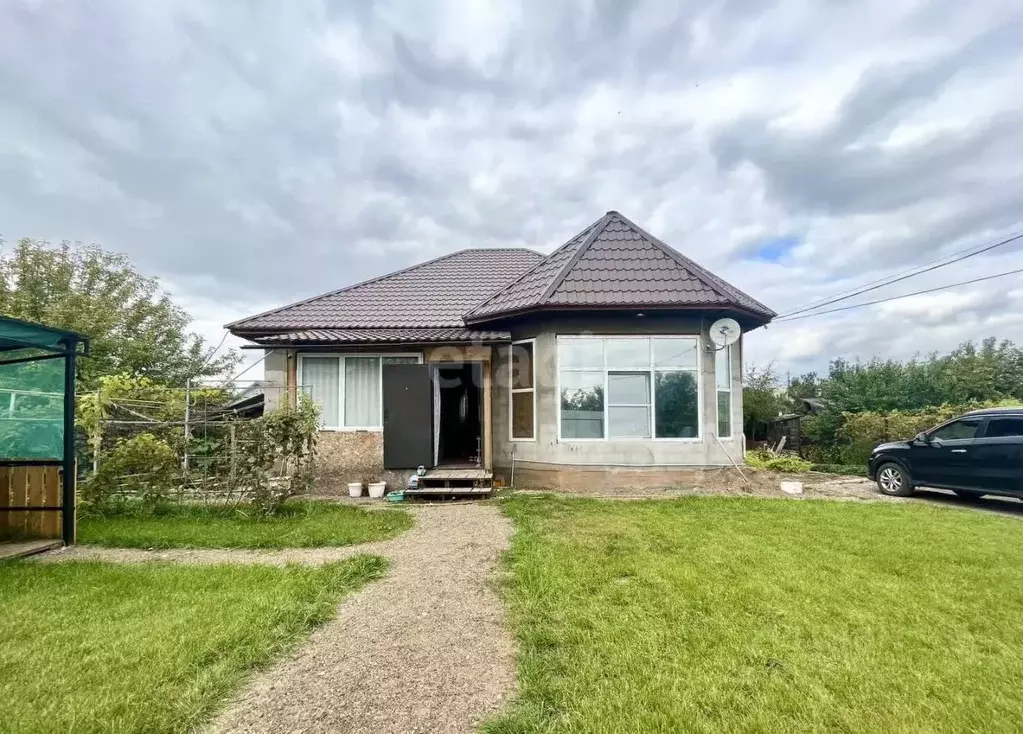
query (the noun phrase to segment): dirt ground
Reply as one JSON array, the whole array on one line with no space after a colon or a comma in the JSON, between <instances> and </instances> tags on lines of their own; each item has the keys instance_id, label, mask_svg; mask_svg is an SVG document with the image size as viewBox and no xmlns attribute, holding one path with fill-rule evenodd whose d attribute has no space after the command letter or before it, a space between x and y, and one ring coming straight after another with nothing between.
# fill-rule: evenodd
<instances>
[{"instance_id":1,"label":"dirt ground","mask_svg":"<svg viewBox=\"0 0 1023 734\"><path fill-rule=\"evenodd\" d=\"M782 491L781 482L801 482L802 494L795 497L874 501L902 501L901 498L888 497L880 494L873 483L863 478L818 473L796 474L791 475L743 467L741 472L733 468L725 468L704 473L700 484L683 484L658 487L605 489L599 488L574 491L560 489L558 493L609 498L666 498L693 495L734 495L784 498L793 496ZM518 490L531 493L543 490Z\"/></svg>"}]
</instances>

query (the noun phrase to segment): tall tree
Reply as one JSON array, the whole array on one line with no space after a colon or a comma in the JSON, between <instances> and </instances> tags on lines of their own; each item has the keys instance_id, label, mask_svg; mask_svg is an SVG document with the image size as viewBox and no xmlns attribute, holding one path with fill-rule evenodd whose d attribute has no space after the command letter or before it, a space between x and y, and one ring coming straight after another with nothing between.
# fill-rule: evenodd
<instances>
[{"instance_id":1,"label":"tall tree","mask_svg":"<svg viewBox=\"0 0 1023 734\"><path fill-rule=\"evenodd\" d=\"M769 363L760 369L754 364L747 364L743 379L743 404L744 432L749 439L759 440L765 436L767 422L776 417L784 410L785 402L779 390L779 378L773 363Z\"/></svg>"},{"instance_id":2,"label":"tall tree","mask_svg":"<svg viewBox=\"0 0 1023 734\"><path fill-rule=\"evenodd\" d=\"M193 319L161 288L158 279L139 274L126 256L94 246L63 242L58 246L25 238L8 251L0 250L0 314L78 332L91 339L91 358L79 360L79 389L95 389L101 376L119 374L150 378L159 384L182 385L186 379L220 375L236 366L241 359L232 351L217 355L200 335L188 330Z\"/></svg>"}]
</instances>

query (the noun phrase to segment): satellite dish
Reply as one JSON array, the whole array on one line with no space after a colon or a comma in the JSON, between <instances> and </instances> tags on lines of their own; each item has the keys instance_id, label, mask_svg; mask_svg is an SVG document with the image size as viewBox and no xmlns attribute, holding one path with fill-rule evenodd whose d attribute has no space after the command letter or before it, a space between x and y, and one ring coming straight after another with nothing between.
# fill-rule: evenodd
<instances>
[{"instance_id":1,"label":"satellite dish","mask_svg":"<svg viewBox=\"0 0 1023 734\"><path fill-rule=\"evenodd\" d=\"M741 326L737 321L731 318L724 318L716 321L712 324L709 330L709 335L711 340L717 347L722 348L726 347L736 342L739 338L741 334Z\"/></svg>"}]
</instances>

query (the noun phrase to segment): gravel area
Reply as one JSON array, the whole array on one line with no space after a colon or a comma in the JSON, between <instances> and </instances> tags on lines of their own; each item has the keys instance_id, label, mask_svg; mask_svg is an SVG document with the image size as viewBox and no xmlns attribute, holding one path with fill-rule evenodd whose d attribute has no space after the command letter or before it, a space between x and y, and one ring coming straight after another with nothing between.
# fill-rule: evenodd
<instances>
[{"instance_id":1,"label":"gravel area","mask_svg":"<svg viewBox=\"0 0 1023 734\"><path fill-rule=\"evenodd\" d=\"M78 545L64 548L33 558L38 562L49 563L82 560L129 563L156 561L186 563L203 565L229 563L283 565L290 563L320 565L360 554L386 555L386 549L392 540L366 543L352 546L336 547L300 548L277 550L215 549L171 549L153 550L114 548L86 545Z\"/></svg>"},{"instance_id":2,"label":"gravel area","mask_svg":"<svg viewBox=\"0 0 1023 734\"><path fill-rule=\"evenodd\" d=\"M491 581L500 552L507 548L513 526L494 505L470 503L414 507L416 526L398 538L337 551L374 553L387 557L392 564L387 576L342 601L336 619L317 629L297 653L259 674L209 729L213 732L472 732L484 718L498 711L515 687L514 643L505 621L503 606ZM290 553L251 554L281 560Z\"/></svg>"}]
</instances>

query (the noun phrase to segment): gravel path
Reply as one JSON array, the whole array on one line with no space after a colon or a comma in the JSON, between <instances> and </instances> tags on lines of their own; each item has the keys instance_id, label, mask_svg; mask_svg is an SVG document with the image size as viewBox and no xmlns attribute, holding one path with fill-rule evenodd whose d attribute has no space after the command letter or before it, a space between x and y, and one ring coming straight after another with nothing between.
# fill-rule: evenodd
<instances>
[{"instance_id":1,"label":"gravel path","mask_svg":"<svg viewBox=\"0 0 1023 734\"><path fill-rule=\"evenodd\" d=\"M477 503L415 507L416 526L396 539L338 551L380 554L392 563L387 576L342 601L336 619L317 629L296 653L258 675L210 728L212 732L472 732L479 721L496 712L514 689L514 648L501 601L492 586L492 574L500 552L507 547L512 528L496 507ZM289 553L247 554L281 563ZM309 556L315 563L335 557Z\"/></svg>"}]
</instances>

